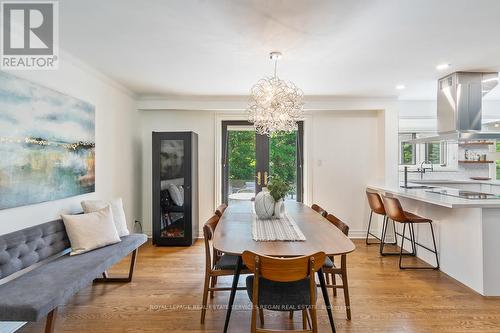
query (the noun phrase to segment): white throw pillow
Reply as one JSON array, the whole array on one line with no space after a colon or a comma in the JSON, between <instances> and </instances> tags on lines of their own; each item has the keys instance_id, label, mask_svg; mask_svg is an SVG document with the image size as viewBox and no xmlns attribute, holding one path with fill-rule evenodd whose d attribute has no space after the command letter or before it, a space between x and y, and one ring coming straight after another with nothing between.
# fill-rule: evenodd
<instances>
[{"instance_id":1,"label":"white throw pillow","mask_svg":"<svg viewBox=\"0 0 500 333\"><path fill-rule=\"evenodd\" d=\"M121 237L129 235L130 233L127 226L126 218L123 207L122 198L117 198L110 201L96 200L86 200L81 202L84 213L89 213L97 211L106 207L111 206L112 215L115 226L119 236Z\"/></svg>"},{"instance_id":2,"label":"white throw pillow","mask_svg":"<svg viewBox=\"0 0 500 333\"><path fill-rule=\"evenodd\" d=\"M168 186L168 190L171 197L176 206L183 206L184 200L184 198L179 189L175 184L169 184Z\"/></svg>"},{"instance_id":3,"label":"white throw pillow","mask_svg":"<svg viewBox=\"0 0 500 333\"><path fill-rule=\"evenodd\" d=\"M120 242L121 240L113 222L112 212L110 206L108 206L103 209L88 214L70 215L62 215L62 217L68 237L70 241L72 251L71 251L70 255L75 255L84 253L108 245Z\"/></svg>"}]
</instances>

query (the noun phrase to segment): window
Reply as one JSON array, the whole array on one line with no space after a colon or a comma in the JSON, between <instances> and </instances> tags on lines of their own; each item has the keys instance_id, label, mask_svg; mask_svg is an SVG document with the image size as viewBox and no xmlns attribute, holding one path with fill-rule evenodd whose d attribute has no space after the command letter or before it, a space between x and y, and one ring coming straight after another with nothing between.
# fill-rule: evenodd
<instances>
[{"instance_id":1,"label":"window","mask_svg":"<svg viewBox=\"0 0 500 333\"><path fill-rule=\"evenodd\" d=\"M442 166L445 166L447 161L446 162L447 152L447 146L446 142L433 142L429 143L425 143L425 161L431 162L433 164L438 164Z\"/></svg>"},{"instance_id":2,"label":"window","mask_svg":"<svg viewBox=\"0 0 500 333\"><path fill-rule=\"evenodd\" d=\"M406 141L411 140L416 138L416 133L399 133L400 149L400 165L416 165L416 145Z\"/></svg>"},{"instance_id":3,"label":"window","mask_svg":"<svg viewBox=\"0 0 500 333\"><path fill-rule=\"evenodd\" d=\"M399 133L400 155L399 164L403 166L411 166L415 165L419 167L422 162L431 163L439 169L441 167L446 167L449 169L448 160L453 161L453 156L448 156L449 154L453 155L453 149L448 152L448 143L444 141L440 142L434 142L415 144L408 141L418 138L420 138L431 135L430 133ZM500 177L500 159L498 164L499 172L499 179ZM500 143L499 145L499 152L500 150Z\"/></svg>"}]
</instances>

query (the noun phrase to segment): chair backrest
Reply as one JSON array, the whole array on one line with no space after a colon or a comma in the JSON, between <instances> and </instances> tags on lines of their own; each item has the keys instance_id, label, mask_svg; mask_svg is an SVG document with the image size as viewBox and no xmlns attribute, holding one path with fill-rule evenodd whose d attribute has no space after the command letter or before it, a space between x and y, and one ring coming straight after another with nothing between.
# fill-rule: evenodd
<instances>
[{"instance_id":1,"label":"chair backrest","mask_svg":"<svg viewBox=\"0 0 500 333\"><path fill-rule=\"evenodd\" d=\"M345 223L339 219L335 216L331 214L329 214L326 218L347 236L348 236L349 230L349 226Z\"/></svg>"},{"instance_id":2,"label":"chair backrest","mask_svg":"<svg viewBox=\"0 0 500 333\"><path fill-rule=\"evenodd\" d=\"M366 189L366 194L370 208L374 212L381 215L386 215L386 210L385 212L384 204L379 194L378 193L367 190Z\"/></svg>"},{"instance_id":3,"label":"chair backrest","mask_svg":"<svg viewBox=\"0 0 500 333\"><path fill-rule=\"evenodd\" d=\"M326 217L328 215L327 211L323 209L323 208L316 204L314 204L310 207L314 210L320 214L324 217Z\"/></svg>"},{"instance_id":4,"label":"chair backrest","mask_svg":"<svg viewBox=\"0 0 500 333\"><path fill-rule=\"evenodd\" d=\"M213 237L216 227L219 221L219 216L214 215L203 225L203 231L205 248L206 262L206 268L210 270L213 265L212 256L216 257L215 256L215 252L211 245L211 241Z\"/></svg>"},{"instance_id":5,"label":"chair backrest","mask_svg":"<svg viewBox=\"0 0 500 333\"><path fill-rule=\"evenodd\" d=\"M314 273L321 268L325 260L325 252L319 252L312 255L290 258L279 258L260 255L250 251L245 251L242 256L243 261L246 267L257 276L259 276L272 281L283 282L288 282L301 280L309 276L314 276Z\"/></svg>"},{"instance_id":6,"label":"chair backrest","mask_svg":"<svg viewBox=\"0 0 500 333\"><path fill-rule=\"evenodd\" d=\"M217 216L221 217L227 207L228 206L224 203L220 205L219 205L216 210L215 213Z\"/></svg>"},{"instance_id":7,"label":"chair backrest","mask_svg":"<svg viewBox=\"0 0 500 333\"><path fill-rule=\"evenodd\" d=\"M399 200L396 198L392 197L388 197L385 195L383 195L383 200L387 216L391 219L395 221L401 222L405 222L407 219L404 213L404 211Z\"/></svg>"}]
</instances>

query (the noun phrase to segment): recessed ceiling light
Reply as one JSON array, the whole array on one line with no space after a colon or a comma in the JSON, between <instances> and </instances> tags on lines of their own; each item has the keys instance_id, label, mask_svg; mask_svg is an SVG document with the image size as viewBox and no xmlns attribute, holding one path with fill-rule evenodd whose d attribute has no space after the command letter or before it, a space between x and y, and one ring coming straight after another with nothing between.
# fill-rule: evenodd
<instances>
[{"instance_id":1,"label":"recessed ceiling light","mask_svg":"<svg viewBox=\"0 0 500 333\"><path fill-rule=\"evenodd\" d=\"M407 87L404 86L406 85L400 84L395 87L397 90L403 90Z\"/></svg>"},{"instance_id":2,"label":"recessed ceiling light","mask_svg":"<svg viewBox=\"0 0 500 333\"><path fill-rule=\"evenodd\" d=\"M447 69L452 65L448 63L442 63L444 64L440 64L436 66L436 69L439 70L443 70Z\"/></svg>"}]
</instances>

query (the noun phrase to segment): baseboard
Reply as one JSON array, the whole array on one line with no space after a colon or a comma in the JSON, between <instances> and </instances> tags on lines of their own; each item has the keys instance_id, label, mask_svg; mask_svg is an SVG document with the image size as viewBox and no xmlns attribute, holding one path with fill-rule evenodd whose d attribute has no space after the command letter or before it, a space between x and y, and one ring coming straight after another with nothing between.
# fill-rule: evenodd
<instances>
[{"instance_id":1,"label":"baseboard","mask_svg":"<svg viewBox=\"0 0 500 333\"><path fill-rule=\"evenodd\" d=\"M365 230L349 230L349 238L354 239L365 239L367 231Z\"/></svg>"}]
</instances>

